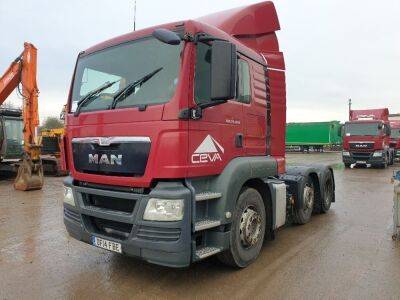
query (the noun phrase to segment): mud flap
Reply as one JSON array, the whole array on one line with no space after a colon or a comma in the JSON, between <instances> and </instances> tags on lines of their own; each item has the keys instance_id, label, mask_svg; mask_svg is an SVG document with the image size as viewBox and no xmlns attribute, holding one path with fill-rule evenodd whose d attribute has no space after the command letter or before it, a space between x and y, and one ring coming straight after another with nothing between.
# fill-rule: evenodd
<instances>
[{"instance_id":1,"label":"mud flap","mask_svg":"<svg viewBox=\"0 0 400 300\"><path fill-rule=\"evenodd\" d=\"M24 155L22 162L18 168L18 172L16 178L14 182L14 189L24 191L33 190L37 190L42 188L44 180L43 175L43 167L41 161L33 162L30 156Z\"/></svg>"}]
</instances>

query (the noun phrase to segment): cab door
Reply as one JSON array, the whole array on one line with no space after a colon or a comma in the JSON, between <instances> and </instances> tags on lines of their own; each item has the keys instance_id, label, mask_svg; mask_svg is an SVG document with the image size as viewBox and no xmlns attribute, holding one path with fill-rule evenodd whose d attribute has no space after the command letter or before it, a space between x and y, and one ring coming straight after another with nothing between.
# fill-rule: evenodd
<instances>
[{"instance_id":1,"label":"cab door","mask_svg":"<svg viewBox=\"0 0 400 300\"><path fill-rule=\"evenodd\" d=\"M243 156L245 152L243 145L244 130L243 121L243 104L236 99L231 99L224 103L203 109L201 117L197 120L189 119L189 131L188 176L206 176L220 173L227 164L236 157ZM191 105L195 106L201 103L207 103L211 101L211 46L203 43L198 43L195 50L194 91Z\"/></svg>"}]
</instances>

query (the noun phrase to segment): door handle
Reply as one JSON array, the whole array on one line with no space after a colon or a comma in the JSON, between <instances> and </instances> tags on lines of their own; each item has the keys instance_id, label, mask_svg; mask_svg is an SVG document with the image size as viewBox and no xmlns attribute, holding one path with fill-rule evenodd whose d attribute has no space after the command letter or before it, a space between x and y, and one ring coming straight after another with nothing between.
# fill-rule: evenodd
<instances>
[{"instance_id":1,"label":"door handle","mask_svg":"<svg viewBox=\"0 0 400 300\"><path fill-rule=\"evenodd\" d=\"M235 137L235 144L237 148L243 148L243 134L241 133L237 133Z\"/></svg>"}]
</instances>

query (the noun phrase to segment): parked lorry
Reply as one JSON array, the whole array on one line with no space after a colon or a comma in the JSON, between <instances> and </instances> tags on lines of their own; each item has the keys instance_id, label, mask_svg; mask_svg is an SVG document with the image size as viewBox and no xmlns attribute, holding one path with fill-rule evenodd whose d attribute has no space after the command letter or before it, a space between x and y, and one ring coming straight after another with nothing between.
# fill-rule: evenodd
<instances>
[{"instance_id":1,"label":"parked lorry","mask_svg":"<svg viewBox=\"0 0 400 300\"><path fill-rule=\"evenodd\" d=\"M394 149L394 160L396 161L400 161L400 120L390 120L391 131L390 138L390 147Z\"/></svg>"},{"instance_id":2,"label":"parked lorry","mask_svg":"<svg viewBox=\"0 0 400 300\"><path fill-rule=\"evenodd\" d=\"M290 222L304 224L309 221L312 213L325 213L335 200L334 174L331 168L322 165L296 167L285 169L285 118L286 114L285 65L275 32L280 28L273 2L264 2L184 22L177 22L129 33L101 43L79 54L71 86L66 117L66 128L64 140L65 161L71 175L65 179L64 220L67 230L72 237L96 246L165 266L182 267L216 254L224 263L238 267L245 267L257 258L265 239L272 239L277 229Z\"/></svg>"},{"instance_id":3,"label":"parked lorry","mask_svg":"<svg viewBox=\"0 0 400 300\"><path fill-rule=\"evenodd\" d=\"M23 125L22 110L12 109L0 108L0 171L14 171L14 165L19 162L21 158L24 153L24 146Z\"/></svg>"},{"instance_id":4,"label":"parked lorry","mask_svg":"<svg viewBox=\"0 0 400 300\"><path fill-rule=\"evenodd\" d=\"M391 132L389 118L388 120L389 111L386 107L381 109L350 110L350 120L344 124L343 149L343 162L346 167L360 165L386 168L388 165L393 164L394 158L394 149L390 145L390 138Z\"/></svg>"},{"instance_id":5,"label":"parked lorry","mask_svg":"<svg viewBox=\"0 0 400 300\"><path fill-rule=\"evenodd\" d=\"M302 151L307 150L307 153L311 147L315 151L323 151L324 147L334 148L335 147L340 147L342 143L341 128L340 121L331 121L329 122L314 122L292 123L287 123L286 128L286 148L289 149L297 148Z\"/></svg>"}]
</instances>

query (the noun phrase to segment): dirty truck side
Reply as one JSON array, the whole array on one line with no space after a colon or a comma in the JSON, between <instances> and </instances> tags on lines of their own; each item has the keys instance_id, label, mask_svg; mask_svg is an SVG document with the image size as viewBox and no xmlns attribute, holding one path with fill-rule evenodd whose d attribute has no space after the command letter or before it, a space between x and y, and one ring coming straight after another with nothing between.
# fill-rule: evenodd
<instances>
[{"instance_id":1,"label":"dirty truck side","mask_svg":"<svg viewBox=\"0 0 400 300\"><path fill-rule=\"evenodd\" d=\"M308 222L312 213L325 213L334 201L334 177L331 169L324 166L297 167L285 170L285 130L286 102L284 61L275 32L280 28L273 2L265 2L215 14L198 19L168 24L126 34L99 44L79 54L70 91L65 134L63 145L65 166L71 173L65 181L64 222L70 235L79 240L116 252L141 258L152 263L174 267L184 267L215 254L226 264L244 268L257 258L264 239L272 239L276 229L289 222L304 224Z\"/></svg>"}]
</instances>

